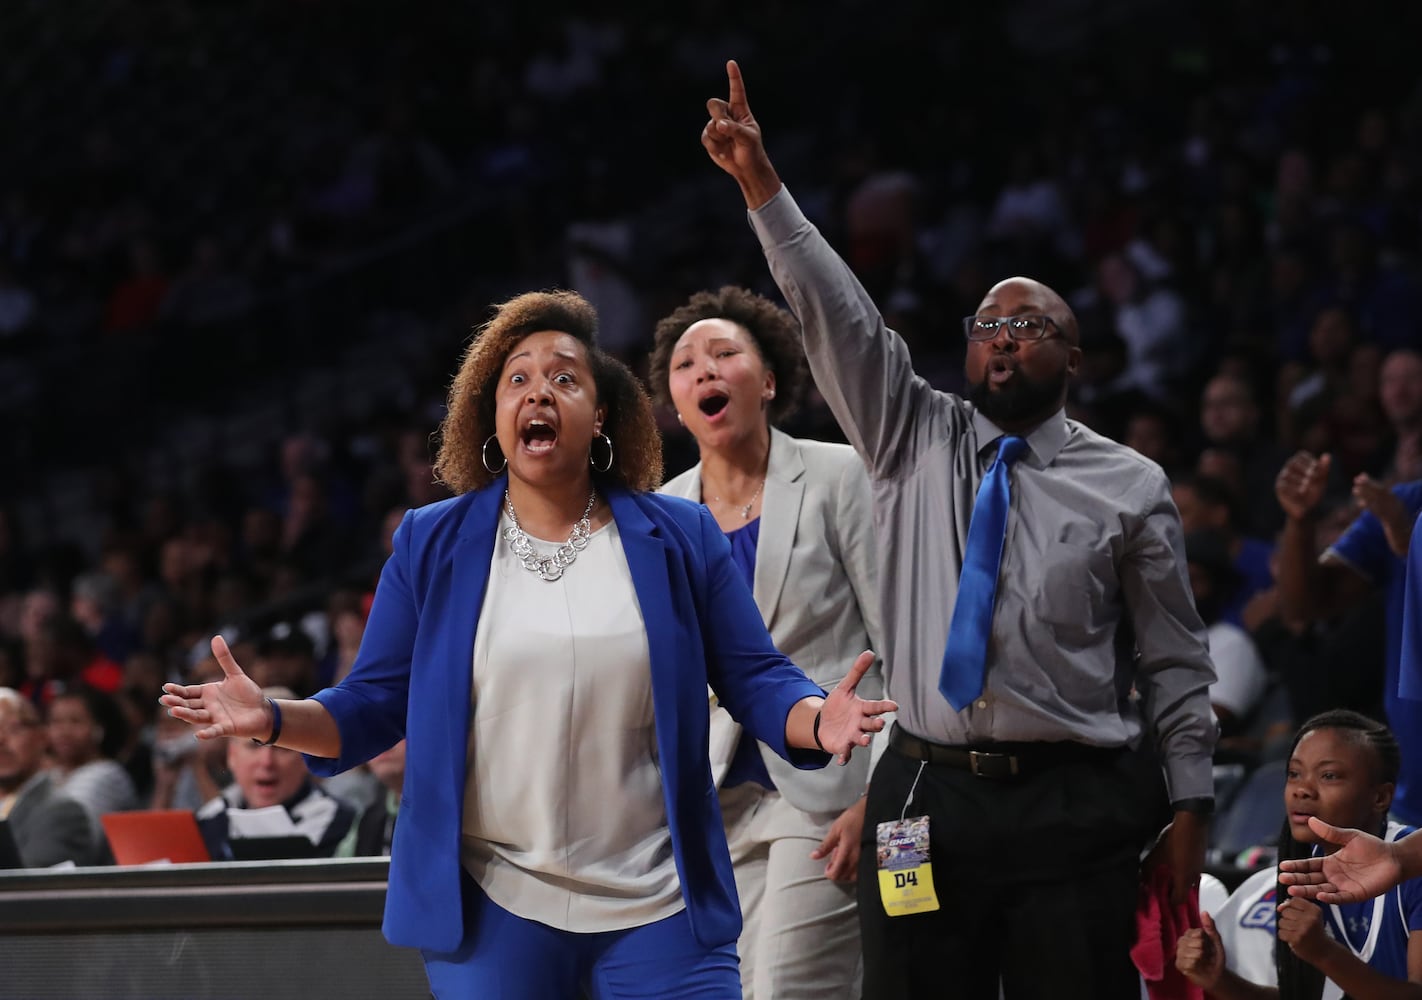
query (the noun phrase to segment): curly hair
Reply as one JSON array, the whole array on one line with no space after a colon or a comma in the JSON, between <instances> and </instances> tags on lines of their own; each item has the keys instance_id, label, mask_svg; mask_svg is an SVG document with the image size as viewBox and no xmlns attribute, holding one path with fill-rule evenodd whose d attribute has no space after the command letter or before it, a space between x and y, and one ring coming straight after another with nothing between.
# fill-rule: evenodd
<instances>
[{"instance_id":1,"label":"curly hair","mask_svg":"<svg viewBox=\"0 0 1422 1000\"><path fill-rule=\"evenodd\" d=\"M607 472L594 472L594 477L614 481L635 490L651 490L660 485L662 473L661 444L649 398L629 368L596 347L597 317L593 305L572 291L529 292L494 306L494 316L476 332L451 383L446 414L438 432L439 444L434 468L437 478L457 495L486 486L496 478L483 464L482 444L495 432L495 386L511 350L531 333L548 330L565 332L585 346L599 404L607 410L602 430L613 443L613 464Z\"/></svg>"},{"instance_id":2,"label":"curly hair","mask_svg":"<svg viewBox=\"0 0 1422 1000\"><path fill-rule=\"evenodd\" d=\"M798 321L787 311L768 299L739 286L725 286L715 292L701 291L656 324L648 374L657 403L672 406L669 378L671 356L680 338L691 325L706 319L726 319L745 329L767 367L776 377L776 395L767 408L771 423L783 421L796 411L805 394L808 376Z\"/></svg>"}]
</instances>

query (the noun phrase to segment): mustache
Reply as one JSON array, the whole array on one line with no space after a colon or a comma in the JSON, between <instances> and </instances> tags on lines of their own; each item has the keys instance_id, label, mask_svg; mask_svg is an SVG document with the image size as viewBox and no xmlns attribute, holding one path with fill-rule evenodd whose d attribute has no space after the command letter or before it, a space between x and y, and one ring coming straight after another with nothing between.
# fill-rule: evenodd
<instances>
[{"instance_id":1,"label":"mustache","mask_svg":"<svg viewBox=\"0 0 1422 1000\"><path fill-rule=\"evenodd\" d=\"M1065 369L1047 379L1030 377L1018 366L1013 380L995 390L991 390L987 379L968 383L967 399L988 418L996 423L1021 421L1038 417L1044 418L1054 412L1062 405L1069 376Z\"/></svg>"}]
</instances>

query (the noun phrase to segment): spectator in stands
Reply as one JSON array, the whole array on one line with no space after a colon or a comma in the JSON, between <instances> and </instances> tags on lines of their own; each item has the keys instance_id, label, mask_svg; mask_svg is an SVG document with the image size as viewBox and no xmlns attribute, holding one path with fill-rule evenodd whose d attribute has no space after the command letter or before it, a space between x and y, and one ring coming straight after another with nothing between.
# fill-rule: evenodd
<instances>
[{"instance_id":1,"label":"spectator in stands","mask_svg":"<svg viewBox=\"0 0 1422 1000\"><path fill-rule=\"evenodd\" d=\"M315 689L336 685L348 675L354 664L365 629L366 613L361 594L352 590L340 590L333 593L327 604L327 619L330 635L326 654L317 666Z\"/></svg>"},{"instance_id":2,"label":"spectator in stands","mask_svg":"<svg viewBox=\"0 0 1422 1000\"><path fill-rule=\"evenodd\" d=\"M1143 404L1132 409L1127 419L1123 443L1158 464L1170 474L1174 473L1182 464L1182 451L1180 441L1180 423L1178 417L1157 405Z\"/></svg>"},{"instance_id":3,"label":"spectator in stands","mask_svg":"<svg viewBox=\"0 0 1422 1000\"><path fill-rule=\"evenodd\" d=\"M96 856L95 828L83 806L57 789L51 777L43 769L46 741L44 725L34 705L13 689L0 688L0 820L7 821L24 865L31 867L45 867L65 862L89 864Z\"/></svg>"},{"instance_id":4,"label":"spectator in stands","mask_svg":"<svg viewBox=\"0 0 1422 1000\"><path fill-rule=\"evenodd\" d=\"M392 850L394 831L402 795L405 772L406 741L402 739L387 750L373 757L365 765L379 781L380 788L376 798L365 807L353 831L354 838L349 853L359 856L389 856Z\"/></svg>"},{"instance_id":5,"label":"spectator in stands","mask_svg":"<svg viewBox=\"0 0 1422 1000\"><path fill-rule=\"evenodd\" d=\"M227 763L234 782L197 810L197 820L212 858L331 857L354 825L356 810L349 804L328 794L312 780L299 752L272 745L260 745L246 738L227 741ZM263 697L294 698L289 688L263 688ZM277 806L283 812L260 814Z\"/></svg>"},{"instance_id":6,"label":"spectator in stands","mask_svg":"<svg viewBox=\"0 0 1422 1000\"><path fill-rule=\"evenodd\" d=\"M56 787L84 806L94 822L96 833L100 830L99 818L106 813L134 809L140 805L131 776L113 756L125 741L126 724L117 702L110 696L89 688L79 687L57 694L47 707L46 724L51 766L49 771Z\"/></svg>"},{"instance_id":7,"label":"spectator in stands","mask_svg":"<svg viewBox=\"0 0 1422 1000\"><path fill-rule=\"evenodd\" d=\"M1217 608L1218 618L1251 631L1260 623L1257 607L1254 618L1246 619L1246 610L1255 597L1273 589L1274 582L1271 566L1273 546L1266 542L1243 535L1238 529L1238 507L1234 495L1224 483L1211 477L1195 475L1176 478L1172 485L1172 495L1180 514L1182 530L1188 535L1201 531L1213 532L1224 541L1236 586Z\"/></svg>"},{"instance_id":8,"label":"spectator in stands","mask_svg":"<svg viewBox=\"0 0 1422 1000\"><path fill-rule=\"evenodd\" d=\"M1278 511L1273 505L1250 502L1255 498L1268 497L1275 477L1287 456L1263 434L1260 411L1253 386L1239 375L1222 373L1211 378L1204 388L1200 406L1200 425L1207 443L1235 457L1240 465L1240 499L1246 512L1244 530L1250 535L1260 538L1272 538L1280 525Z\"/></svg>"},{"instance_id":9,"label":"spectator in stands","mask_svg":"<svg viewBox=\"0 0 1422 1000\"><path fill-rule=\"evenodd\" d=\"M644 492L660 483L659 449L649 402L629 369L595 349L596 315L582 298L565 292L525 294L503 304L471 345L450 390L439 461L440 476L461 496L408 513L382 576L358 661L346 681L305 701L266 698L234 661L220 636L212 643L227 676L217 685L166 685L162 701L206 738L256 739L305 751L320 774L346 770L408 737L405 811L396 831L384 930L394 943L422 948L433 992L469 996L493 981L515 996L572 996L595 977L606 994L734 996L740 987L734 949L740 926L731 867L707 763L707 681L751 734L809 768L867 745L893 703L860 700L853 690L874 656L864 652L828 698L775 649L710 512L687 501Z\"/></svg>"},{"instance_id":10,"label":"spectator in stands","mask_svg":"<svg viewBox=\"0 0 1422 1000\"><path fill-rule=\"evenodd\" d=\"M149 805L152 809L184 809L196 812L202 805L218 797L231 778L226 759L226 745L220 741L198 741L191 727L173 717L159 705L154 722L154 737L152 746L154 785Z\"/></svg>"},{"instance_id":11,"label":"spectator in stands","mask_svg":"<svg viewBox=\"0 0 1422 1000\"><path fill-rule=\"evenodd\" d=\"M67 616L57 616L46 621L40 629L35 642L27 649L26 678L21 692L41 706L46 706L58 695L79 686L86 686L111 695L122 686L123 668L106 657L96 647L93 640L78 622Z\"/></svg>"},{"instance_id":12,"label":"spectator in stands","mask_svg":"<svg viewBox=\"0 0 1422 1000\"><path fill-rule=\"evenodd\" d=\"M1117 382L1117 388L1132 388L1153 399L1165 397L1171 381L1189 368L1192 338L1187 335L1185 304L1177 292L1165 285L1149 281L1126 254L1109 254L1098 264L1096 290L1111 315L1113 331L1127 347L1126 368Z\"/></svg>"},{"instance_id":13,"label":"spectator in stands","mask_svg":"<svg viewBox=\"0 0 1422 1000\"><path fill-rule=\"evenodd\" d=\"M1390 727L1402 748L1402 766L1393 803L1395 814L1408 821L1422 819L1422 702L1399 696L1400 651L1405 599L1405 556L1415 520L1422 507L1422 481L1402 484L1388 490L1363 475L1355 482L1354 493L1365 509L1333 546L1317 557L1314 536L1316 511L1323 497L1331 460L1327 454L1317 458L1303 451L1290 458L1279 474L1275 492L1287 519L1279 545L1278 579L1282 615L1298 628L1360 601L1373 588L1387 594L1383 703Z\"/></svg>"},{"instance_id":14,"label":"spectator in stands","mask_svg":"<svg viewBox=\"0 0 1422 1000\"><path fill-rule=\"evenodd\" d=\"M1235 621L1225 619L1222 611L1233 604L1240 585L1240 575L1230 555L1228 537L1219 531L1206 528L1186 534L1186 553L1192 591L1197 609L1206 626L1210 656L1216 670L1216 680L1210 686L1210 701L1221 726L1221 737L1233 737L1242 731L1265 692L1268 682L1265 664L1248 632Z\"/></svg>"},{"instance_id":15,"label":"spectator in stands","mask_svg":"<svg viewBox=\"0 0 1422 1000\"><path fill-rule=\"evenodd\" d=\"M139 636L122 621L118 605L119 593L117 582L101 571L89 571L75 579L71 590L70 614L91 636L98 651L115 663L123 663L139 643Z\"/></svg>"},{"instance_id":16,"label":"spectator in stands","mask_svg":"<svg viewBox=\"0 0 1422 1000\"><path fill-rule=\"evenodd\" d=\"M1277 583L1266 595L1256 599L1250 621L1257 610L1262 617L1251 632L1272 676L1277 676L1285 686L1293 720L1306 719L1332 708L1348 708L1373 717L1383 717L1383 675L1386 652L1386 594L1376 589L1350 606L1322 610L1311 622L1284 618ZM1332 547L1353 522L1358 510L1350 499L1325 497L1316 510L1314 539L1316 560ZM1270 565L1277 582L1280 554L1276 550ZM1348 670L1336 669L1342 661L1351 665Z\"/></svg>"},{"instance_id":17,"label":"spectator in stands","mask_svg":"<svg viewBox=\"0 0 1422 1000\"><path fill-rule=\"evenodd\" d=\"M259 656L252 664L250 675L259 686L288 688L303 698L317 690L315 650L312 640L298 624L283 622L274 627L272 633L258 640Z\"/></svg>"}]
</instances>

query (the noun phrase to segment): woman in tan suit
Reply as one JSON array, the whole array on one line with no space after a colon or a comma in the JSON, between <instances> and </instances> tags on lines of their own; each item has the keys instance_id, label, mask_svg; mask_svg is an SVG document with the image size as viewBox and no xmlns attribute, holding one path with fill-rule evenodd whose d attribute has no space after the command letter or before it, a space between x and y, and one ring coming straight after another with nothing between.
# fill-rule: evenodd
<instances>
[{"instance_id":1,"label":"woman in tan suit","mask_svg":"<svg viewBox=\"0 0 1422 1000\"><path fill-rule=\"evenodd\" d=\"M734 560L747 580L776 645L820 685L833 686L857 653L876 646L878 634L869 483L862 463L849 446L793 438L771 426L792 412L808 381L796 320L788 312L742 288L699 293L657 325L650 369L652 387L660 401L672 405L701 450L699 464L666 484L661 491L703 502L731 541ZM841 829L858 831L869 762L865 754L845 768L796 774L737 727L712 699L711 752L745 923L738 945L744 994L755 1000L859 996L860 952L854 889L858 836L840 836ZM865 698L877 698L880 682L877 665L859 687Z\"/></svg>"}]
</instances>

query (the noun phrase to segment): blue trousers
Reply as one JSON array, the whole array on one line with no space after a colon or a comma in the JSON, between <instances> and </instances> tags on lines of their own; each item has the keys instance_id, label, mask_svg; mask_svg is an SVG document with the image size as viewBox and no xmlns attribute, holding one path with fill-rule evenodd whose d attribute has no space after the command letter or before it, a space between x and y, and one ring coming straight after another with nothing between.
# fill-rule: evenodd
<instances>
[{"instance_id":1,"label":"blue trousers","mask_svg":"<svg viewBox=\"0 0 1422 1000\"><path fill-rule=\"evenodd\" d=\"M466 935L459 949L451 953L421 952L435 1000L580 1000L618 1000L675 998L685 1000L741 1000L737 952L733 942L711 949L695 940L685 911L647 925L624 930L583 934L559 930L513 914L493 903L467 873L462 878Z\"/></svg>"}]
</instances>

